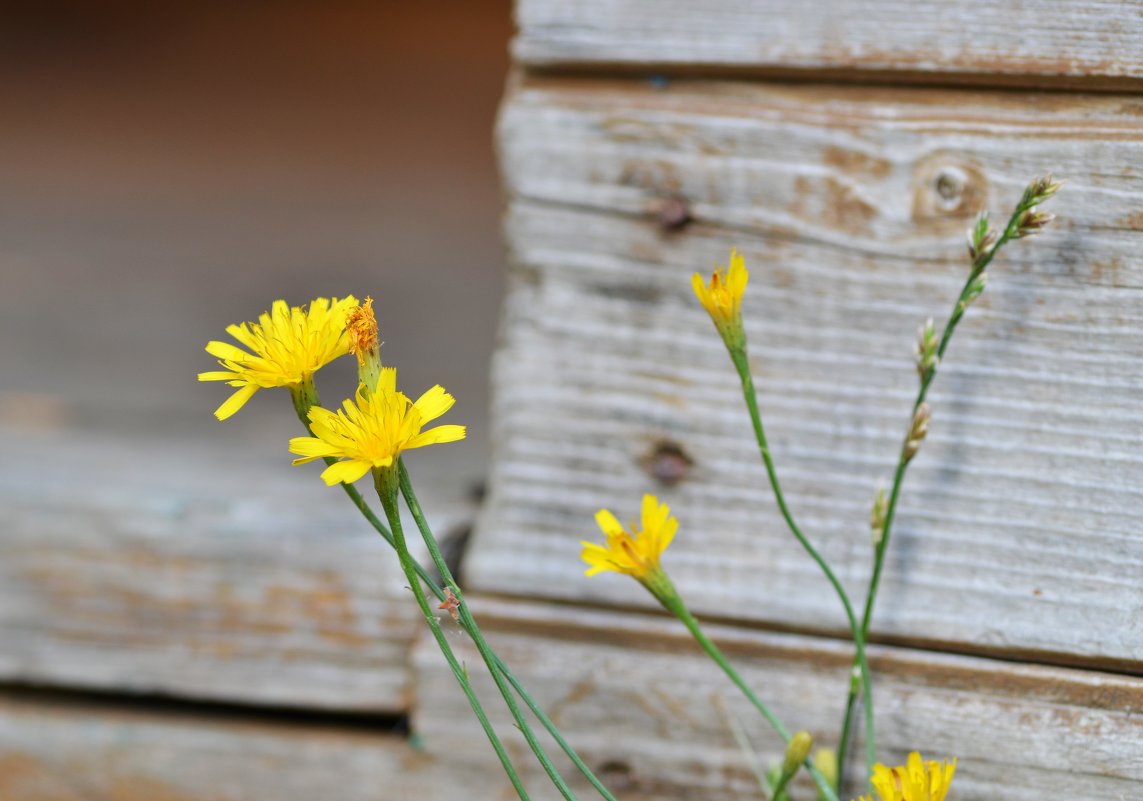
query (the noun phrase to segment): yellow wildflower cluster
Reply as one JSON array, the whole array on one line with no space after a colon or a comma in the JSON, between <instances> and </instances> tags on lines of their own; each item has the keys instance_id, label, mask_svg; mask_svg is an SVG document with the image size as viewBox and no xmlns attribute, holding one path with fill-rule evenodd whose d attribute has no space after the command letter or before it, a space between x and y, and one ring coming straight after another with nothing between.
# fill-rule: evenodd
<instances>
[{"instance_id":1,"label":"yellow wildflower cluster","mask_svg":"<svg viewBox=\"0 0 1143 801\"><path fill-rule=\"evenodd\" d=\"M360 388L354 400L348 400L335 412L307 403L299 412L307 415L313 436L291 439L290 450L301 457L293 462L300 465L318 458L338 459L321 474L327 484L355 482L371 470L392 467L402 451L465 438L465 426L445 425L422 431L422 426L446 413L456 400L440 386L435 386L413 401L396 389L396 369L381 367L377 359L378 331L370 297L362 305L352 296L342 299L315 298L306 310L275 300L270 312L261 315L258 322L227 326L227 332L252 352L215 340L205 347L227 370L199 374L200 381L221 380L240 388L215 413L220 420L232 416L259 388L285 386L297 391L317 370L337 358L353 351L361 361L375 366L373 386Z\"/></svg>"}]
</instances>

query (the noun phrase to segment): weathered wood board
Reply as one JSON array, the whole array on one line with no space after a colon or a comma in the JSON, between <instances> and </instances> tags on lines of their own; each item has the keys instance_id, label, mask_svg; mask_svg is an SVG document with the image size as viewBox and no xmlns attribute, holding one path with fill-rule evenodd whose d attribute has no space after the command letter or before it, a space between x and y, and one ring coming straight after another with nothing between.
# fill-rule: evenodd
<instances>
[{"instance_id":1,"label":"weathered wood board","mask_svg":"<svg viewBox=\"0 0 1143 801\"><path fill-rule=\"evenodd\" d=\"M540 604L480 600L472 605L492 644L542 703L587 762L608 778L613 790L625 801L703 798L712 801L743 801L760 797L742 749L736 743L728 719L739 720L764 765L781 758L783 748L716 666L699 651L680 624L664 617ZM880 757L890 762L917 748L932 758L960 757L954 792L958 801L1040 801L1046 797L1112 801L1139 797L1143 787L1143 679L879 646L872 649ZM835 744L851 650L837 641L711 625L707 631L726 651L746 679L789 727L808 729L820 742ZM449 754L454 767L487 765L493 753L467 712L464 701L433 643L424 639L415 650L419 700L413 722L430 754ZM504 726L536 799L556 798L517 733ZM477 667L480 657L466 647L468 664L493 708L495 693Z\"/></svg>"},{"instance_id":2,"label":"weathered wood board","mask_svg":"<svg viewBox=\"0 0 1143 801\"><path fill-rule=\"evenodd\" d=\"M140 442L71 432L8 433L4 437L4 467L0 479L0 677L5 680L297 706L404 712L409 702L408 647L421 621L394 555L337 490L324 487L313 468L291 468L288 459L249 453L241 447L152 438L142 451ZM444 533L459 509L432 503L432 514ZM54 465L51 473L28 465Z\"/></svg>"},{"instance_id":3,"label":"weathered wood board","mask_svg":"<svg viewBox=\"0 0 1143 801\"><path fill-rule=\"evenodd\" d=\"M854 0L707 0L699 4L678 0L518 0L515 10L519 31L512 48L517 62L533 67L659 66L690 71L717 68L763 70L830 70L835 75L887 72L897 81L906 73L929 80L972 79L992 83L1043 83L1062 80L1143 79L1143 7L1135 0L1086 0L1066 3L1049 0L999 4L978 0L870 0L861 3Z\"/></svg>"},{"instance_id":4,"label":"weathered wood board","mask_svg":"<svg viewBox=\"0 0 1143 801\"><path fill-rule=\"evenodd\" d=\"M515 266L495 374L497 427L490 496L465 573L474 587L492 592L620 605L655 603L632 582L612 575L585 580L578 556L580 538L598 538L591 515L601 506L631 518L646 490L661 493L683 525L664 562L694 607L709 615L825 633L844 634L844 616L828 585L786 530L773 505L730 363L689 283L738 246L752 271L745 306L746 327L771 445L793 510L855 597L863 597L871 559L867 514L876 483L891 476L917 385L910 354L917 325L928 315L943 320L966 275L963 231L981 207L1003 216L1030 177L1051 169L1068 181L1052 208L1061 218L1049 234L1010 246L994 265L989 289L961 327L934 387L932 432L908 476L874 627L875 637L961 651L1143 671L1143 533L1138 524L1143 478L1142 404L1143 138L1138 101L1127 97L887 90L681 82L662 90L635 82L523 78L513 88L500 117L502 160L510 201L508 237ZM675 487L656 481L653 453L662 441L681 448L693 462ZM687 199L694 221L682 231L666 231L656 213L671 196Z\"/></svg>"},{"instance_id":5,"label":"weathered wood board","mask_svg":"<svg viewBox=\"0 0 1143 801\"><path fill-rule=\"evenodd\" d=\"M446 762L415 749L400 735L309 723L253 722L234 717L125 711L99 704L95 706L54 704L7 695L0 699L0 797L7 801L266 801L271 798L286 801L404 801L413 797L433 801L471 797L464 790L481 773L472 769L463 774L443 769Z\"/></svg>"}]
</instances>

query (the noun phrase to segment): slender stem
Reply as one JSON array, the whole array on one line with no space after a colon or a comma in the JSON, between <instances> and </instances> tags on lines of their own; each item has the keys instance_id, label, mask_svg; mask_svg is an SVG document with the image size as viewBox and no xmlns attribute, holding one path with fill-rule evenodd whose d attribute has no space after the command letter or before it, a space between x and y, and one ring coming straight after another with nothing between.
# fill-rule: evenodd
<instances>
[{"instance_id":1,"label":"slender stem","mask_svg":"<svg viewBox=\"0 0 1143 801\"><path fill-rule=\"evenodd\" d=\"M396 496L397 487L390 470L377 474L377 490L390 525L396 550L402 567L418 605L432 634L469 702L472 709L485 732L521 801L528 801L529 797L498 736L495 732L474 691L466 671L458 662L447 639L441 630L439 622L430 607L403 534Z\"/></svg>"},{"instance_id":2,"label":"slender stem","mask_svg":"<svg viewBox=\"0 0 1143 801\"><path fill-rule=\"evenodd\" d=\"M745 348L733 348L730 353L741 382L744 396L760 451L778 507L789 529L825 575L835 591L845 611L855 646L856 660L865 702L866 752L867 772L871 776L876 752L871 680L865 650L865 629L859 625L850 600L841 582L825 560L797 525L784 497L768 445L757 401L757 396L747 358Z\"/></svg>"},{"instance_id":3,"label":"slender stem","mask_svg":"<svg viewBox=\"0 0 1143 801\"><path fill-rule=\"evenodd\" d=\"M551 719L526 690L520 681L504 662L496 655L495 660L498 669L511 685L568 757L588 781L606 801L618 801L615 797L601 782L567 741Z\"/></svg>"},{"instance_id":4,"label":"slender stem","mask_svg":"<svg viewBox=\"0 0 1143 801\"><path fill-rule=\"evenodd\" d=\"M786 787L795 774L783 774L771 791L771 799L778 799L782 797Z\"/></svg>"},{"instance_id":5,"label":"slender stem","mask_svg":"<svg viewBox=\"0 0 1143 801\"><path fill-rule=\"evenodd\" d=\"M575 801L574 795L551 761L519 707L511 689L498 669L495 657L471 613L460 588L455 580L423 513L402 460L399 460L397 469L401 491L423 537L432 559L444 582L456 598L458 615L484 661L516 723L549 778L567 801Z\"/></svg>"},{"instance_id":6,"label":"slender stem","mask_svg":"<svg viewBox=\"0 0 1143 801\"><path fill-rule=\"evenodd\" d=\"M671 597L658 597L665 608L680 619L701 647L715 663L719 665L729 678L742 692L750 702L787 743L792 735L786 727L741 677L718 647L707 636L696 619L676 593ZM837 793L817 767L807 758L803 764L824 797L830 801L838 801Z\"/></svg>"},{"instance_id":7,"label":"slender stem","mask_svg":"<svg viewBox=\"0 0 1143 801\"><path fill-rule=\"evenodd\" d=\"M498 670L513 688L575 766L606 801L617 801L614 795L607 789L564 737L556 725L527 691L522 683L501 658L493 653L493 658ZM382 538L393 548L397 547L393 535L377 516L353 485L342 484L343 489L354 505ZM309 431L308 411L311 406L320 405L315 389L311 381L307 387L303 386L300 392L293 393L295 408L303 425ZM410 554L411 563L418 577L433 593L440 602L446 600L446 594L427 570ZM328 458L324 461L330 465L336 459ZM466 624L461 620L461 625L468 631Z\"/></svg>"},{"instance_id":8,"label":"slender stem","mask_svg":"<svg viewBox=\"0 0 1143 801\"><path fill-rule=\"evenodd\" d=\"M924 402L953 335L966 310L970 288L984 272L1000 249L1017 235L1021 215L1031 207L1022 201L1016 208L995 245L975 264L958 297L939 340L936 363L922 376L910 417L911 422ZM861 624L862 637L867 638L901 488L911 459L904 452L910 436L907 431L902 447L886 509L882 533L875 550L874 563L865 602ZM851 686L846 702L841 734L839 739L838 784L840 788L844 779L846 750L850 736L853 712L857 697L855 689Z\"/></svg>"}]
</instances>

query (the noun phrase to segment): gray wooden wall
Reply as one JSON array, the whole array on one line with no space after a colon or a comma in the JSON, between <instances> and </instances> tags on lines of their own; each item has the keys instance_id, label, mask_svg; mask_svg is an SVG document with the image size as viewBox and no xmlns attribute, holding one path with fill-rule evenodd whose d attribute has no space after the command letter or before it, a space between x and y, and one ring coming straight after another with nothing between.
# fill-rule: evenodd
<instances>
[{"instance_id":1,"label":"gray wooden wall","mask_svg":"<svg viewBox=\"0 0 1143 801\"><path fill-rule=\"evenodd\" d=\"M660 615L636 583L610 574L586 581L577 551L601 505L628 519L646 490L661 494L683 523L664 563L714 636L784 719L833 745L851 656L838 602L776 516L725 353L690 289L690 277L739 247L752 273L744 314L773 449L795 514L856 596L864 590L871 557L866 519L874 486L891 472L915 387L910 348L919 321L944 315L965 274L963 230L982 207L1003 214L1031 176L1051 170L1068 182L1051 209L1061 218L1043 237L1010 246L995 264L989 289L961 327L933 391L933 429L906 483L871 646L882 760L897 760L910 750L960 758L952 799L1143 798L1143 577L1140 290L1143 283L1143 19L1138 3L818 2L518 2L514 60L498 124L510 277L495 362L490 490L464 563L464 579L492 642L624 801L760 798L732 729L741 724L764 762L782 749L674 622ZM512 798L433 643L425 641L393 558L317 481L234 448L181 440L147 452L120 436L23 431L5 437L5 462L53 466L50 482L16 468L0 473L0 679L0 796L4 801L338 799L374 801ZM464 524L473 512L455 493L426 491L427 506L442 531ZM681 480L663 483L656 459L665 445L688 456ZM536 799L555 797L535 767L525 772ZM386 722L407 715L415 738L386 730ZM456 631L449 636L473 667L479 662ZM528 764L525 744L510 735L512 753ZM169 705L119 702L159 694Z\"/></svg>"}]
</instances>

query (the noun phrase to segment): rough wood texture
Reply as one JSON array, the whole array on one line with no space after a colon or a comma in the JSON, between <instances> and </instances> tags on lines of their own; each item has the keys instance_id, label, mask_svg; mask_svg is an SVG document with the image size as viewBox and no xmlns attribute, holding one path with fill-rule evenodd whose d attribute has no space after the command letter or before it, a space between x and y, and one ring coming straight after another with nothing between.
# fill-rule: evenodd
<instances>
[{"instance_id":1,"label":"rough wood texture","mask_svg":"<svg viewBox=\"0 0 1143 801\"><path fill-rule=\"evenodd\" d=\"M1143 190L1143 108L1134 98L678 83L663 92L638 83L525 79L513 88L501 116L502 160L511 203L507 230L515 267L495 374L498 428L490 494L466 574L474 586L488 591L623 605L654 603L635 583L615 575L583 579L578 540L598 537L591 515L603 505L628 520L645 491L659 491L683 524L664 562L693 606L710 615L828 633L844 631L843 613L825 580L788 534L774 508L729 360L690 287L690 276L739 247L752 271L744 312L770 442L793 510L857 599L864 596L871 556L867 519L875 484L891 475L917 385L910 352L918 323L946 315L966 273L963 230L985 205L1003 216L1030 177L1051 169L1069 182L1052 206L1061 218L1050 234L1010 246L995 264L989 289L961 327L932 393L934 424L906 484L873 631L878 638L1063 663L1101 663L1137 673L1143 654L1143 535L1137 522L1143 476L1140 393ZM676 487L656 482L654 450L663 441L680 447L693 461ZM679 233L660 228L656 214L675 195L687 199L695 222Z\"/></svg>"},{"instance_id":2,"label":"rough wood texture","mask_svg":"<svg viewBox=\"0 0 1143 801\"><path fill-rule=\"evenodd\" d=\"M69 706L0 698L0 797L7 801L242 801L337 799L341 801L403 801L413 798L437 801L473 797L463 791L474 779L473 768L463 773L446 770L447 763L412 748L401 736L301 723L259 723L219 717L124 712L104 707Z\"/></svg>"},{"instance_id":3,"label":"rough wood texture","mask_svg":"<svg viewBox=\"0 0 1143 801\"><path fill-rule=\"evenodd\" d=\"M765 765L782 757L779 743L714 664L704 657L677 622L660 617L533 604L484 601L473 606L492 643L544 705L587 761L608 776L610 785L624 801L702 798L708 801L736 801L760 797L727 722L728 715L742 722ZM886 761L901 758L914 747L933 757L958 755L960 764L953 792L959 801L1038 801L1050 797L1110 801L1139 797L1143 787L1143 679L920 652L892 647L872 648L880 750ZM807 637L749 631L711 625L707 632L724 647L744 676L789 726L808 729L822 742L835 743L851 650L841 643ZM480 737L453 679L431 642L421 642L415 651L420 703L414 721L430 754L449 753L453 767L487 765L492 750ZM537 799L557 798L533 763L526 774ZM513 739L521 766L528 765L522 738ZM468 665L478 665L478 656L468 653Z\"/></svg>"},{"instance_id":4,"label":"rough wood texture","mask_svg":"<svg viewBox=\"0 0 1143 801\"><path fill-rule=\"evenodd\" d=\"M571 3L554 0L518 0L516 10L519 32L512 49L517 60L527 66L664 66L692 71L713 68L855 71L907 72L933 80L975 76L994 84L1006 81L1037 84L1065 79L1138 79L1143 77L1143 14L1139 3L1107 0L1061 3L1050 0L1002 4L978 0L872 0L818 0L809 3L796 0L717 0L695 4L681 0L593 0Z\"/></svg>"},{"instance_id":5,"label":"rough wood texture","mask_svg":"<svg viewBox=\"0 0 1143 801\"><path fill-rule=\"evenodd\" d=\"M285 453L261 457L241 447L154 439L143 442L61 432L54 434L6 434L0 485L0 508L4 508L0 551L0 678L14 680L313 707L405 711L408 703L407 649L420 620L394 556L339 492L322 486L314 469L291 468ZM443 532L459 510L430 504ZM23 466L54 464L50 475Z\"/></svg>"}]
</instances>

